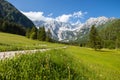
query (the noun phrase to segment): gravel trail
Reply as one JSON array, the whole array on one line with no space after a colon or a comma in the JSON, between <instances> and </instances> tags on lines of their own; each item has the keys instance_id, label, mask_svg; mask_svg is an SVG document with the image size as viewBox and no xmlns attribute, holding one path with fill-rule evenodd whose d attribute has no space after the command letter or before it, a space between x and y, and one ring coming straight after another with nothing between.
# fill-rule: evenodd
<instances>
[{"instance_id":1,"label":"gravel trail","mask_svg":"<svg viewBox=\"0 0 120 80\"><path fill-rule=\"evenodd\" d=\"M41 51L40 52L51 50L54 50L52 49L36 49L34 50L28 50L14 51L10 51L4 52L0 52L0 60L2 60L8 58L12 58L16 55L19 55L29 53L33 53ZM63 49L68 47L65 46L63 47L53 48L56 49Z\"/></svg>"}]
</instances>

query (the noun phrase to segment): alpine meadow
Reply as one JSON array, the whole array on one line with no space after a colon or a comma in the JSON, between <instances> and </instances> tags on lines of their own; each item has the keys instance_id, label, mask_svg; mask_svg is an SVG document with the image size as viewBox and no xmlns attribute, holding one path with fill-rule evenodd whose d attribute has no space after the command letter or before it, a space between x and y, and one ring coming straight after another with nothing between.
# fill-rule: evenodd
<instances>
[{"instance_id":1,"label":"alpine meadow","mask_svg":"<svg viewBox=\"0 0 120 80\"><path fill-rule=\"evenodd\" d=\"M120 1L116 0L116 1L112 0L108 1L102 0L83 0L67 1L62 0L58 1L52 0L51 1L47 0L39 0L34 1L30 0L0 0L0 80L120 80L120 10L119 12L120 4L119 6Z\"/></svg>"}]
</instances>

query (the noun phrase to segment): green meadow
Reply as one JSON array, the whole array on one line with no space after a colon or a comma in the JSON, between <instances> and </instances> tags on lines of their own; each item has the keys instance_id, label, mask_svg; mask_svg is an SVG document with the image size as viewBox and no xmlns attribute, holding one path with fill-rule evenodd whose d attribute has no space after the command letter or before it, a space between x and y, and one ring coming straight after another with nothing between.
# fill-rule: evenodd
<instances>
[{"instance_id":1,"label":"green meadow","mask_svg":"<svg viewBox=\"0 0 120 80\"><path fill-rule=\"evenodd\" d=\"M0 32L0 51L6 51L21 50L25 50L38 49L53 48L57 47L61 47L64 45L59 44L44 42L43 42L35 40L29 39L23 36L12 34L4 33Z\"/></svg>"},{"instance_id":2,"label":"green meadow","mask_svg":"<svg viewBox=\"0 0 120 80\"><path fill-rule=\"evenodd\" d=\"M67 46L67 48L63 49L55 50L54 48L62 46L66 46L67 45L56 44L44 42L37 41L28 39L22 36L12 35L13 34L0 33L0 49L1 51L5 50L20 50L14 48L26 49L51 48L53 49L48 51L42 52L37 52L33 54L31 53L32 54L17 55L11 59L7 59L3 60L0 61L0 80L120 80L120 51L118 50L114 50L104 49L97 51L93 50L95 49L81 47L73 46ZM46 46L38 46L40 45L48 45Z\"/></svg>"}]
</instances>

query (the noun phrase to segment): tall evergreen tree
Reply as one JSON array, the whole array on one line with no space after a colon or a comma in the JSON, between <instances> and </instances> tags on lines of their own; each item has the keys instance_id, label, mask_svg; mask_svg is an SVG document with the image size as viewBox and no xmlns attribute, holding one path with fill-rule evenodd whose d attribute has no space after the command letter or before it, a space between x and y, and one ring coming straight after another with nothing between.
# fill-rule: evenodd
<instances>
[{"instance_id":1,"label":"tall evergreen tree","mask_svg":"<svg viewBox=\"0 0 120 80\"><path fill-rule=\"evenodd\" d=\"M40 27L38 31L38 40L43 41L47 40L46 39L46 34L44 26L42 27Z\"/></svg>"},{"instance_id":2,"label":"tall evergreen tree","mask_svg":"<svg viewBox=\"0 0 120 80\"><path fill-rule=\"evenodd\" d=\"M30 38L30 32L31 32L29 27L26 31L26 37L29 38Z\"/></svg>"},{"instance_id":3,"label":"tall evergreen tree","mask_svg":"<svg viewBox=\"0 0 120 80\"><path fill-rule=\"evenodd\" d=\"M116 46L115 44L116 49L120 48L120 28L116 30Z\"/></svg>"},{"instance_id":4,"label":"tall evergreen tree","mask_svg":"<svg viewBox=\"0 0 120 80\"><path fill-rule=\"evenodd\" d=\"M2 30L3 32L7 32L8 22L6 21L4 21L2 25Z\"/></svg>"},{"instance_id":5,"label":"tall evergreen tree","mask_svg":"<svg viewBox=\"0 0 120 80\"><path fill-rule=\"evenodd\" d=\"M99 35L95 26L93 25L91 28L89 36L90 47L94 48L95 50L103 48L102 47L102 41Z\"/></svg>"},{"instance_id":6,"label":"tall evergreen tree","mask_svg":"<svg viewBox=\"0 0 120 80\"><path fill-rule=\"evenodd\" d=\"M46 41L51 42L52 40L52 35L50 30L49 28L46 34Z\"/></svg>"},{"instance_id":7,"label":"tall evergreen tree","mask_svg":"<svg viewBox=\"0 0 120 80\"><path fill-rule=\"evenodd\" d=\"M32 27L30 34L30 38L33 39L37 39L37 28L36 27Z\"/></svg>"}]
</instances>

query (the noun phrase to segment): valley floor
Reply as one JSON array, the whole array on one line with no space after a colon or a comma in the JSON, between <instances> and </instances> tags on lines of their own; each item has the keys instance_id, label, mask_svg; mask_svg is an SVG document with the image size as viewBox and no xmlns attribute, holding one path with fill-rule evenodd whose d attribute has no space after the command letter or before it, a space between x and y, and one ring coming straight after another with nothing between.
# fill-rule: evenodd
<instances>
[{"instance_id":1,"label":"valley floor","mask_svg":"<svg viewBox=\"0 0 120 80\"><path fill-rule=\"evenodd\" d=\"M15 35L11 34L4 33L0 33L0 51L2 51L2 53L0 53L0 56L1 54L3 59L4 55L4 54L7 50L9 55L9 51L11 51L15 50L14 52L15 54L17 50L24 51L24 50L28 50L28 51L33 49L28 55L27 53L29 52L22 52L25 54L23 55L18 56L19 54L14 56L11 52L10 54L13 55L12 58L4 59L5 60L0 60L0 80L119 80L120 78L120 50L111 50L105 49L98 51L96 51L90 48L85 48L73 46L67 46L67 48L65 47L66 45L50 43L37 41L28 39L22 36ZM34 48L36 50L38 49L43 50L41 49L48 50L49 51L36 51L34 52ZM57 48L63 48L64 46L64 49L54 49Z\"/></svg>"},{"instance_id":2,"label":"valley floor","mask_svg":"<svg viewBox=\"0 0 120 80\"><path fill-rule=\"evenodd\" d=\"M65 79L72 80L119 80L120 78L120 56L120 51L118 50L109 50L105 49L100 51L94 51L93 49L87 48L82 48L73 46L69 46L69 47L62 49L53 50L42 52L37 52L34 54L29 55L27 54L19 56L20 57L15 56L14 58L10 59L6 59L1 61L0 64L0 75L1 79L11 79L13 75L14 77L15 75L15 79L22 79L24 80L23 77L27 77L24 79L34 79L38 78L39 80L61 80ZM33 75L37 75L38 76L29 77ZM45 79L44 78L43 76L45 76ZM44 54L39 54L42 53ZM26 68L27 65L27 70ZM32 69L32 74L31 72ZM11 70L9 70L10 68ZM12 70L12 72L10 71ZM37 69L39 70L36 70ZM39 72L40 71L42 72Z\"/></svg>"}]
</instances>

